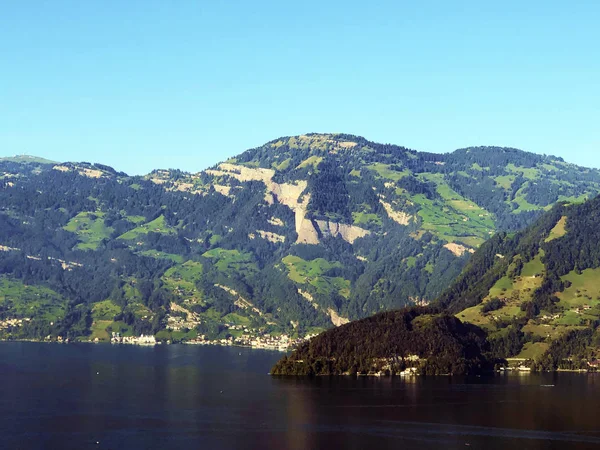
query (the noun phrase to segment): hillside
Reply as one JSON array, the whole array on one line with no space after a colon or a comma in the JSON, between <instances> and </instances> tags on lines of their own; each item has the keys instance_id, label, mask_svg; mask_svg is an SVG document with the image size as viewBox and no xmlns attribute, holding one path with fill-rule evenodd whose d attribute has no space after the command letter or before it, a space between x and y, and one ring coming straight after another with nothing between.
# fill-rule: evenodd
<instances>
[{"instance_id":1,"label":"hillside","mask_svg":"<svg viewBox=\"0 0 600 450\"><path fill-rule=\"evenodd\" d=\"M441 296L440 304L463 321L479 326L487 331L492 351L498 356L515 358L515 363L524 363L538 369L585 368L600 355L600 333L597 328L600 323L600 230L598 226L600 218L600 197L577 205L559 204L524 231L512 235L501 233L482 246L450 289Z\"/></svg>"},{"instance_id":2,"label":"hillside","mask_svg":"<svg viewBox=\"0 0 600 450\"><path fill-rule=\"evenodd\" d=\"M600 172L571 165L558 158L497 147L468 148L444 155L423 153L392 145L374 143L352 135L315 134L278 139L243 153L203 172L192 174L177 170L156 170L146 176L129 176L103 164L79 163L46 164L41 161L0 160L0 287L0 337L11 338L58 336L107 340L113 330L125 335L154 334L160 339L239 338L261 334L302 336L388 309L431 302L459 275L473 252L497 231L512 231L532 222L557 201L578 202L600 194Z\"/></svg>"},{"instance_id":3,"label":"hillside","mask_svg":"<svg viewBox=\"0 0 600 450\"><path fill-rule=\"evenodd\" d=\"M484 355L486 349L485 334L477 327L466 325L454 317L429 308L411 308L402 310L380 313L374 316L347 324L335 329L329 330L300 345L292 354L283 357L272 369L272 375L322 375L367 374L386 374L417 373L431 375L476 373L492 368Z\"/></svg>"}]
</instances>

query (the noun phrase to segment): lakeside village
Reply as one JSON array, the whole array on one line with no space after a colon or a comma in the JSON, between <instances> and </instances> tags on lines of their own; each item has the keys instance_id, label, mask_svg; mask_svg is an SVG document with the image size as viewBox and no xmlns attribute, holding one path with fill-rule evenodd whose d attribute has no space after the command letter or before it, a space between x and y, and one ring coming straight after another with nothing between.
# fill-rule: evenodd
<instances>
[{"instance_id":1,"label":"lakeside village","mask_svg":"<svg viewBox=\"0 0 600 450\"><path fill-rule=\"evenodd\" d=\"M300 344L316 336L316 334L309 334L302 338L293 338L286 334L277 335L259 334L259 330L252 329L241 325L228 325L223 325L229 330L233 331L237 336L230 335L226 338L216 339L208 339L205 335L201 335L189 340L181 341L181 343L195 345L210 345L233 346L247 347L283 351L288 351ZM109 336L111 344L124 344L148 346L152 346L164 343L171 344L170 340L165 341L157 340L155 336L151 335L131 336L125 336L118 332L113 332ZM0 320L0 331L19 328L33 320L29 318L19 319L13 318L11 319ZM57 337L49 335L42 341L50 342L69 343L69 339L58 336ZM93 343L107 342L96 337L87 341ZM176 331L180 328L175 326L172 330Z\"/></svg>"},{"instance_id":2,"label":"lakeside village","mask_svg":"<svg viewBox=\"0 0 600 450\"><path fill-rule=\"evenodd\" d=\"M230 325L228 329L243 332L239 337L230 336L226 338L210 340L204 335L200 335L195 338L190 340L183 341L180 343L191 345L209 345L232 346L247 347L283 351L287 351L294 348L298 345L316 336L316 334L308 335L303 338L292 338L285 334L277 336L272 336L267 334L258 336L251 334L247 327L239 325ZM162 344L155 337L150 335L132 336L122 336L117 332L112 332L111 340L111 344L153 345ZM91 342L99 342L97 338ZM166 341L167 345L172 342Z\"/></svg>"}]
</instances>

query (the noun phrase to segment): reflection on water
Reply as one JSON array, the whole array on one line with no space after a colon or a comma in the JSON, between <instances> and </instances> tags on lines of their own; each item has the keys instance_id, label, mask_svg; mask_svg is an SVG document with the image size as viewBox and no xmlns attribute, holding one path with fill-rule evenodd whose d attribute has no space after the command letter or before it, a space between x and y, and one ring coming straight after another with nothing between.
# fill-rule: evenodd
<instances>
[{"instance_id":1,"label":"reflection on water","mask_svg":"<svg viewBox=\"0 0 600 450\"><path fill-rule=\"evenodd\" d=\"M234 348L183 346L160 346L153 348L100 345L62 345L0 342L0 448L93 448L97 449L196 448L257 448L261 449L366 448L474 448L583 449L600 447L600 424L596 418L600 397L599 376L590 374L508 375L468 379L443 377L421 378L320 377L313 379L271 377L266 374L280 353Z\"/></svg>"}]
</instances>

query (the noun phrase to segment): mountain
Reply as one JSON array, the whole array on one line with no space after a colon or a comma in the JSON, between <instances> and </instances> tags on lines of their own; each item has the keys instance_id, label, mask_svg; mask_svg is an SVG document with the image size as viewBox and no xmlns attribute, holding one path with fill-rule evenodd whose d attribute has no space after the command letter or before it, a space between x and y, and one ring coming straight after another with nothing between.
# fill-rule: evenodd
<instances>
[{"instance_id":1,"label":"mountain","mask_svg":"<svg viewBox=\"0 0 600 450\"><path fill-rule=\"evenodd\" d=\"M514 358L519 363L529 360L530 367L547 370L588 368L588 364L600 356L600 265L600 197L578 205L559 204L528 228L516 234L500 233L486 243L478 250L456 282L440 297L439 304L446 310L455 313L462 321L479 326L487 331L491 350L496 356Z\"/></svg>"},{"instance_id":2,"label":"mountain","mask_svg":"<svg viewBox=\"0 0 600 450\"><path fill-rule=\"evenodd\" d=\"M444 155L418 152L394 145L373 143L357 136L338 134L314 134L277 139L194 175L180 170L156 170L145 176L130 176L105 165L88 163L35 164L0 160L0 338L61 337L108 340L111 331L127 335L154 334L160 339L227 338L245 339L260 334L302 336L385 310L432 301L444 291L461 272L476 249L498 231L513 231L532 222L558 201L579 202L600 194L600 172L566 163L560 158L495 147L467 148Z\"/></svg>"}]
</instances>

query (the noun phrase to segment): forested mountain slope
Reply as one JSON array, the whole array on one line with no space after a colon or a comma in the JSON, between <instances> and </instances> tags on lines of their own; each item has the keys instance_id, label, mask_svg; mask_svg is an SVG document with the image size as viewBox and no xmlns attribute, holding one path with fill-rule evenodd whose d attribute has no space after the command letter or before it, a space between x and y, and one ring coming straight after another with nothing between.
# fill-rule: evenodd
<instances>
[{"instance_id":1,"label":"forested mountain slope","mask_svg":"<svg viewBox=\"0 0 600 450\"><path fill-rule=\"evenodd\" d=\"M440 306L454 313L462 320L479 326L488 331L491 348L497 356L514 357L520 360L531 360L532 366L542 369L571 368L585 368L600 355L600 334L597 328L600 322L600 198L596 198L585 203L575 205L559 204L524 231L514 234L500 233L483 245L475 254L457 281L440 298Z\"/></svg>"},{"instance_id":2,"label":"forested mountain slope","mask_svg":"<svg viewBox=\"0 0 600 450\"><path fill-rule=\"evenodd\" d=\"M178 170L157 170L145 176L131 176L97 163L52 163L41 159L15 158L0 160L0 328L3 337L85 336L106 339L110 331L118 330L125 334L158 333L161 338L186 339L202 334L213 338L239 334L244 327L252 332L305 334L391 308L428 302L436 298L459 275L473 251L498 230L512 231L532 222L557 201L577 202L600 193L600 172L571 165L558 158L495 147L468 148L444 155L424 153L348 135L316 134L277 139L195 175Z\"/></svg>"}]
</instances>

